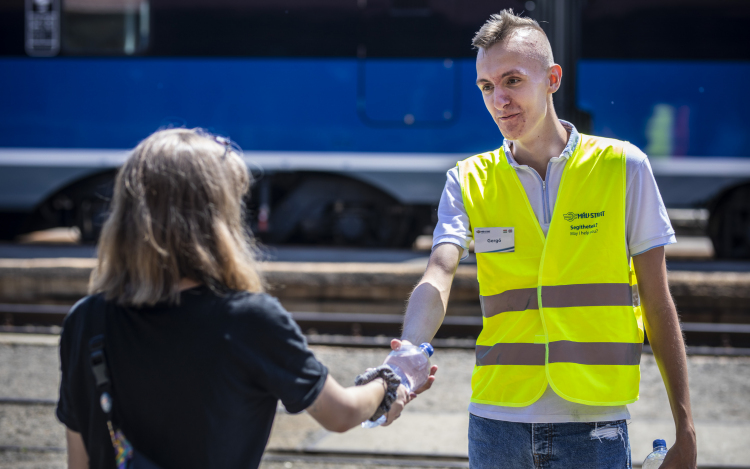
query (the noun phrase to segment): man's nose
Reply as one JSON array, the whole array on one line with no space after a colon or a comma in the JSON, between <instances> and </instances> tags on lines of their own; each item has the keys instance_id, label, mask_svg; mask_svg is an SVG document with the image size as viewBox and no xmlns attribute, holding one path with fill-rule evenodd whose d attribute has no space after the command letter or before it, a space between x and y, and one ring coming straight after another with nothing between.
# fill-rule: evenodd
<instances>
[{"instance_id":1,"label":"man's nose","mask_svg":"<svg viewBox=\"0 0 750 469\"><path fill-rule=\"evenodd\" d=\"M501 110L510 102L510 99L506 93L501 89L496 88L493 97L493 104L496 109Z\"/></svg>"}]
</instances>

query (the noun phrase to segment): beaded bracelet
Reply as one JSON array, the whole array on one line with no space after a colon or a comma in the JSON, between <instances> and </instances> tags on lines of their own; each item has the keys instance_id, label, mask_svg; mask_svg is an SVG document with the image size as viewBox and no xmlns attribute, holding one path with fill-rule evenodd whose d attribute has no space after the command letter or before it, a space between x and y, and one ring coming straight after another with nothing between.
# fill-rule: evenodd
<instances>
[{"instance_id":1,"label":"beaded bracelet","mask_svg":"<svg viewBox=\"0 0 750 469\"><path fill-rule=\"evenodd\" d=\"M355 385L360 386L368 383L379 377L383 379L386 386L386 391L383 400L373 415L368 420L375 421L390 410L391 406L397 397L397 389L401 382L401 378L393 372L393 371L388 365L382 365L376 368L370 368L355 378Z\"/></svg>"}]
</instances>

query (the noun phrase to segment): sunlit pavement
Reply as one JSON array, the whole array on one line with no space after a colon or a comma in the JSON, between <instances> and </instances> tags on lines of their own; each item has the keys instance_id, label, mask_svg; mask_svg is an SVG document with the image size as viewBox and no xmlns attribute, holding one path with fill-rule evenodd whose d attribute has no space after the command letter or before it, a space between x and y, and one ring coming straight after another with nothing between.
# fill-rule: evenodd
<instances>
[{"instance_id":1,"label":"sunlit pavement","mask_svg":"<svg viewBox=\"0 0 750 469\"><path fill-rule=\"evenodd\" d=\"M306 414L289 415L280 408L269 445L269 449L301 449L393 453L466 455L468 416L466 411L470 394L469 384L474 358L471 350L437 349L433 360L440 368L435 386L408 405L403 415L390 427L365 430L358 428L344 434L331 433L324 430ZM715 466L750 465L750 447L746 444L750 430L750 358L691 356L689 360L692 401L699 442L699 464ZM59 365L55 337L0 334L0 397L55 400L57 395ZM642 355L641 399L630 407L632 418L629 428L634 463L641 461L649 453L652 439L663 438L671 445L674 440L674 430L665 391L652 355ZM64 448L64 430L54 417L54 407L50 405L2 405L0 409L0 447L18 446L56 448ZM332 375L345 385L350 385L355 375L366 368L382 361L387 350L370 348L354 349L314 346L315 355L329 367ZM49 453L40 453L39 458L53 458ZM0 457L0 468L21 466L5 465Z\"/></svg>"}]
</instances>

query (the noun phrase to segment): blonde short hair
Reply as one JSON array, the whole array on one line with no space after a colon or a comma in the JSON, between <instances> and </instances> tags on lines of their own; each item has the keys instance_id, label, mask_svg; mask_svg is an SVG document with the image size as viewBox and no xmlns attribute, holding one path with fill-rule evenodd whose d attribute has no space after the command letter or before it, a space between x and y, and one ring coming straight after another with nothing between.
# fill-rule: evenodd
<instances>
[{"instance_id":1,"label":"blonde short hair","mask_svg":"<svg viewBox=\"0 0 750 469\"><path fill-rule=\"evenodd\" d=\"M550 66L554 63L550 44L546 34L537 21L531 18L518 16L510 8L502 10L499 14L494 14L486 21L475 35L472 41L472 47L486 50L496 44L504 41L510 37L513 32L524 29L530 29L542 34L538 43L531 44L539 59L543 62L546 67Z\"/></svg>"},{"instance_id":2,"label":"blonde short hair","mask_svg":"<svg viewBox=\"0 0 750 469\"><path fill-rule=\"evenodd\" d=\"M158 131L140 142L117 175L112 204L112 212L105 224L98 244L98 264L92 275L88 293L104 293L106 298L120 304L136 306L153 305L159 302L180 303L179 281L184 277L204 284L218 292L228 290L263 291L263 282L256 262L254 245L243 219L245 210L242 198L250 188L250 177L245 163L238 152L230 144L199 129L178 128Z\"/></svg>"}]
</instances>

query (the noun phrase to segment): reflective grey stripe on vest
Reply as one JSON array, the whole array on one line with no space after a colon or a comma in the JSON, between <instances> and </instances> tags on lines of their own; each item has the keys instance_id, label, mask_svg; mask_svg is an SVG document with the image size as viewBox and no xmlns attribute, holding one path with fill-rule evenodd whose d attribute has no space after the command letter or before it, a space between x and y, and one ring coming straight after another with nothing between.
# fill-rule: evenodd
<instances>
[{"instance_id":1,"label":"reflective grey stripe on vest","mask_svg":"<svg viewBox=\"0 0 750 469\"><path fill-rule=\"evenodd\" d=\"M549 344L549 363L573 363L585 365L639 365L642 351L643 343L591 342L554 341ZM543 366L545 362L545 344L517 343L500 343L493 346L476 345L476 366L501 365L538 365Z\"/></svg>"},{"instance_id":2,"label":"reflective grey stripe on vest","mask_svg":"<svg viewBox=\"0 0 750 469\"><path fill-rule=\"evenodd\" d=\"M517 343L499 343L492 346L488 346L476 345L476 366L497 365L545 365L545 344Z\"/></svg>"},{"instance_id":3,"label":"reflective grey stripe on vest","mask_svg":"<svg viewBox=\"0 0 750 469\"><path fill-rule=\"evenodd\" d=\"M538 308L537 288L526 288L506 291L500 294L488 296L480 296L482 311L484 317L491 317L501 313L512 311L537 310Z\"/></svg>"},{"instance_id":4,"label":"reflective grey stripe on vest","mask_svg":"<svg viewBox=\"0 0 750 469\"><path fill-rule=\"evenodd\" d=\"M633 299L630 285L626 283L603 283L601 284L584 284L549 286L542 286L542 301L544 306L552 308L594 306L633 306Z\"/></svg>"},{"instance_id":5,"label":"reflective grey stripe on vest","mask_svg":"<svg viewBox=\"0 0 750 469\"><path fill-rule=\"evenodd\" d=\"M642 343L589 342L588 342L557 341L549 343L549 363L574 363L588 365L639 365L643 346Z\"/></svg>"},{"instance_id":6,"label":"reflective grey stripe on vest","mask_svg":"<svg viewBox=\"0 0 750 469\"><path fill-rule=\"evenodd\" d=\"M604 283L602 284L584 284L549 286L542 286L542 300L544 306L552 308L598 306L634 306L634 294L629 284L623 283ZM483 316L488 318L506 312L538 309L537 288L526 288L505 291L501 294L481 297Z\"/></svg>"}]
</instances>

